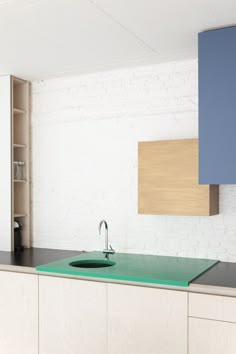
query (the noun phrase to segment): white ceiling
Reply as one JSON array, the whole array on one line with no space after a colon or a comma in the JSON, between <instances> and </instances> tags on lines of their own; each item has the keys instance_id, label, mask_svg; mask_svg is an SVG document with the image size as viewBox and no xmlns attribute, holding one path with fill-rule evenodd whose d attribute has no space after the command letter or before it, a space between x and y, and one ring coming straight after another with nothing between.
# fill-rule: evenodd
<instances>
[{"instance_id":1,"label":"white ceiling","mask_svg":"<svg viewBox=\"0 0 236 354\"><path fill-rule=\"evenodd\" d=\"M197 33L206 29L236 24L236 0L97 0L0 0L0 75L11 74L31 80L90 72L134 65L140 65L196 57L197 53Z\"/></svg>"}]
</instances>

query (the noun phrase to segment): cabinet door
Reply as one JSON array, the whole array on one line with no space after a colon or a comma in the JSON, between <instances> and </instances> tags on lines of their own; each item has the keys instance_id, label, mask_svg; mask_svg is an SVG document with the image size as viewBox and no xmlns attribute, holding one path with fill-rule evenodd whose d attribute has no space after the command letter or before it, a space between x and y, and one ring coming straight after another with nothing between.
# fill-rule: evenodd
<instances>
[{"instance_id":1,"label":"cabinet door","mask_svg":"<svg viewBox=\"0 0 236 354\"><path fill-rule=\"evenodd\" d=\"M184 292L173 291L142 287L108 284L108 354L187 354L187 294Z\"/></svg>"},{"instance_id":2,"label":"cabinet door","mask_svg":"<svg viewBox=\"0 0 236 354\"><path fill-rule=\"evenodd\" d=\"M96 282L83 281L75 279L69 279L56 277L40 276L39 281L39 354L106 354L106 285L102 283Z\"/></svg>"},{"instance_id":3,"label":"cabinet door","mask_svg":"<svg viewBox=\"0 0 236 354\"><path fill-rule=\"evenodd\" d=\"M207 320L195 318L189 318L189 354L235 354L236 350L236 323L223 322L211 320Z\"/></svg>"},{"instance_id":4,"label":"cabinet door","mask_svg":"<svg viewBox=\"0 0 236 354\"><path fill-rule=\"evenodd\" d=\"M0 352L4 354L38 354L38 276L34 275L25 274L1 271L0 274L0 282L1 286L0 293Z\"/></svg>"},{"instance_id":5,"label":"cabinet door","mask_svg":"<svg viewBox=\"0 0 236 354\"><path fill-rule=\"evenodd\" d=\"M235 44L236 38L236 26L203 32L199 34L199 182L202 184L236 184L236 170L235 159L236 141L235 137L236 125L235 113L236 109L236 48Z\"/></svg>"}]
</instances>

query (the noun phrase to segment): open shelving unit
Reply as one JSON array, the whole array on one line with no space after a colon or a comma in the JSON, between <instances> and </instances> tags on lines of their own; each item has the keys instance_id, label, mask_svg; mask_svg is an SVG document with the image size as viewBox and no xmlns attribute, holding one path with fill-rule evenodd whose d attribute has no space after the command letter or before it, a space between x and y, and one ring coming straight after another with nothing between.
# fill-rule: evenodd
<instances>
[{"instance_id":1,"label":"open shelving unit","mask_svg":"<svg viewBox=\"0 0 236 354\"><path fill-rule=\"evenodd\" d=\"M29 169L30 158L29 149L29 84L27 81L11 76L12 101L11 99L12 107L12 180L12 250L14 250L14 221L19 221L22 225L22 243L24 247L29 248L30 246L30 185L29 180L30 176ZM25 163L25 173L24 179L16 179L14 175L14 169L13 165L14 161L21 161Z\"/></svg>"},{"instance_id":2,"label":"open shelving unit","mask_svg":"<svg viewBox=\"0 0 236 354\"><path fill-rule=\"evenodd\" d=\"M14 251L14 221L19 221L22 225L22 245L27 248L30 247L30 182L30 173L29 168L30 164L29 143L29 82L9 75L0 76L0 159L1 163L0 184L0 251ZM24 167L24 174L19 173L23 161Z\"/></svg>"}]
</instances>

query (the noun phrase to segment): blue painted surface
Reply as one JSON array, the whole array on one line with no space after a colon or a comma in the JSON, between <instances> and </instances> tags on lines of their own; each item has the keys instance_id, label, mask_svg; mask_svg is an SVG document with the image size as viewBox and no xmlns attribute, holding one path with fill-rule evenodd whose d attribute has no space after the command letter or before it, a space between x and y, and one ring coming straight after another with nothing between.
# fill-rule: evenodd
<instances>
[{"instance_id":1,"label":"blue painted surface","mask_svg":"<svg viewBox=\"0 0 236 354\"><path fill-rule=\"evenodd\" d=\"M236 184L236 26L199 33L199 184Z\"/></svg>"}]
</instances>

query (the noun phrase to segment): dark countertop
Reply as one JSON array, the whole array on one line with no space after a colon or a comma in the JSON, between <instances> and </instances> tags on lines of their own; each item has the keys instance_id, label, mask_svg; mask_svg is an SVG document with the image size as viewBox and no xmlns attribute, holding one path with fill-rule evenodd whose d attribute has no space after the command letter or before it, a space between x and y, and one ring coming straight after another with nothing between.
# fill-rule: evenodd
<instances>
[{"instance_id":1,"label":"dark countertop","mask_svg":"<svg viewBox=\"0 0 236 354\"><path fill-rule=\"evenodd\" d=\"M236 288L236 263L224 262L219 262L214 266L203 274L201 275L193 281L192 280L191 284L203 285L212 286L223 287L232 288Z\"/></svg>"},{"instance_id":2,"label":"dark countertop","mask_svg":"<svg viewBox=\"0 0 236 354\"><path fill-rule=\"evenodd\" d=\"M78 255L82 253L82 251L76 251L58 250L54 249L36 248L23 249L25 251L16 253L10 252L6 252L0 251L0 265L6 265L26 267L30 267L35 268L36 266L63 259L71 257Z\"/></svg>"},{"instance_id":3,"label":"dark countertop","mask_svg":"<svg viewBox=\"0 0 236 354\"><path fill-rule=\"evenodd\" d=\"M30 248L18 253L0 251L0 265L4 265L26 267L34 268L37 266L60 260L78 255L79 255L85 251L73 251L52 249L38 248ZM197 285L221 287L232 288L236 289L236 263L224 262L219 262L214 266L203 274L190 283L190 285Z\"/></svg>"}]
</instances>

